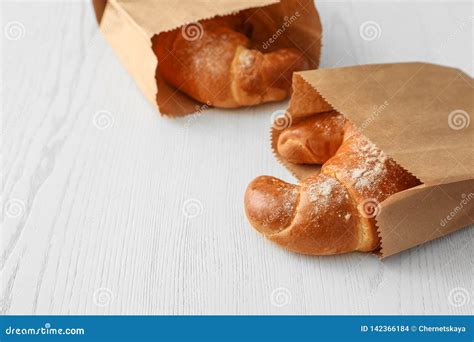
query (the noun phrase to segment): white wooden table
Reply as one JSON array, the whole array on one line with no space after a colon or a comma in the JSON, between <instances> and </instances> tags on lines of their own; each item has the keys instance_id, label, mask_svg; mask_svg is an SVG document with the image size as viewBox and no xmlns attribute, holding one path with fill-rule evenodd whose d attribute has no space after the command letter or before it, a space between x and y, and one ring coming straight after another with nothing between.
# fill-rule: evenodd
<instances>
[{"instance_id":1,"label":"white wooden table","mask_svg":"<svg viewBox=\"0 0 474 342\"><path fill-rule=\"evenodd\" d=\"M160 118L139 91L97 29L90 2L8 2L2 1L2 146L1 309L3 314L470 314L474 308L474 229L470 228L383 261L369 255L356 254L319 258L292 254L268 242L249 226L244 215L242 199L246 186L256 175L269 174L291 181L289 173L276 162L269 149L268 134L271 112L287 107L285 102L238 111L211 110L200 116L172 120ZM455 66L473 75L473 10L471 2L318 2L324 29L322 68L357 64L419 60ZM375 33L361 33L361 25L371 25Z\"/></svg>"}]
</instances>

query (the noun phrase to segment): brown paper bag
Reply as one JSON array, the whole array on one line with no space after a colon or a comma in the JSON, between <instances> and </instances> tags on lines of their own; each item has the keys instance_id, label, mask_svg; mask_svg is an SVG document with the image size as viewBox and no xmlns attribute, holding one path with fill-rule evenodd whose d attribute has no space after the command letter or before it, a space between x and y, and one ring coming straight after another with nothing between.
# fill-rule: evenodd
<instances>
[{"instance_id":1,"label":"brown paper bag","mask_svg":"<svg viewBox=\"0 0 474 342\"><path fill-rule=\"evenodd\" d=\"M317 68L319 64L321 43L321 26L318 14L314 6L313 0L222 0L218 1L200 0L143 0L137 1L115 0L93 0L95 10L101 30L125 67L132 76L147 98L163 115L174 116L184 115L200 110L207 109L208 106L201 104L163 81L158 74L155 80L155 72L157 68L157 59L151 48L151 38L156 34L188 25L191 34L199 34L199 26L195 26L197 21L223 15L233 14L245 10L254 26L254 44L266 50L265 45L275 48L280 44L289 47L293 47L301 51L311 63L311 68Z\"/></svg>"},{"instance_id":2,"label":"brown paper bag","mask_svg":"<svg viewBox=\"0 0 474 342\"><path fill-rule=\"evenodd\" d=\"M368 65L298 72L293 75L293 93L287 112L275 121L271 131L271 144L276 157L298 180L319 171L319 167L297 165L284 161L278 154L276 146L281 130L306 117L334 109L344 115L374 143L399 164L422 181L422 185L396 194L381 203L376 219L381 243L380 256L386 257L456 231L474 222L474 125L470 124L470 118L474 113L474 80L458 69L423 63L400 63L394 64Z\"/></svg>"}]
</instances>

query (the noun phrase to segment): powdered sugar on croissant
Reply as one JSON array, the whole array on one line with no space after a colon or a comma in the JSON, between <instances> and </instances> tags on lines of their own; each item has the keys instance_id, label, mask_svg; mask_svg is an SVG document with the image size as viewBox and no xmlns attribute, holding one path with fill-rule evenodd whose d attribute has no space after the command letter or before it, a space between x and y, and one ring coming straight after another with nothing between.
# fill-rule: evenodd
<instances>
[{"instance_id":1,"label":"powdered sugar on croissant","mask_svg":"<svg viewBox=\"0 0 474 342\"><path fill-rule=\"evenodd\" d=\"M329 114L314 116L284 131L285 137L278 146L279 152L281 147L288 154L289 143L295 151L299 149L304 152L291 156L295 162L303 163L307 160L315 160L329 152L314 149L317 144L307 147L311 140L321 139L320 145L324 150L325 142L332 137L317 130L303 129L304 124L314 128L315 120L324 120L326 125L334 120L333 124L343 130L340 148L323 164L320 174L311 175L295 185L290 184L270 176L261 176L252 181L248 187L245 196L245 209L250 223L268 238L292 251L306 254L325 255L357 251L373 251L380 245L374 218L379 204L391 195L420 184L418 180L388 157L364 136L353 128L348 121L344 121L344 125L340 126L341 115L334 112Z\"/></svg>"}]
</instances>

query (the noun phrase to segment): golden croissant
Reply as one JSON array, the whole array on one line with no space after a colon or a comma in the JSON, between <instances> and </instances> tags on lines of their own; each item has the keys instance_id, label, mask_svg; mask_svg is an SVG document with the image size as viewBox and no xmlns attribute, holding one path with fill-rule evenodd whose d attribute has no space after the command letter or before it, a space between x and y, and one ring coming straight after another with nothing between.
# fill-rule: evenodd
<instances>
[{"instance_id":1,"label":"golden croissant","mask_svg":"<svg viewBox=\"0 0 474 342\"><path fill-rule=\"evenodd\" d=\"M292 74L295 71L308 69L309 64L303 54L292 48L286 48L267 53L263 53L252 47L251 35L252 27L246 24L245 19L242 15L233 15L200 21L195 28L199 32L193 32L199 36L189 37L186 33L185 28L161 33L152 39L153 50L158 59L158 72L165 81L196 100L216 107L231 108L261 104L261 103L285 99L290 95Z\"/></svg>"},{"instance_id":2,"label":"golden croissant","mask_svg":"<svg viewBox=\"0 0 474 342\"><path fill-rule=\"evenodd\" d=\"M321 172L307 177L295 185L269 176L262 176L255 179L248 185L244 201L247 216L252 226L274 242L294 252L316 255L327 255L358 251L368 252L376 250L380 243L374 218L380 203L393 194L418 185L420 181L396 163L358 131L340 114L335 112L312 116L286 129L280 134L277 145L278 154L292 163L307 164L322 164Z\"/></svg>"}]
</instances>

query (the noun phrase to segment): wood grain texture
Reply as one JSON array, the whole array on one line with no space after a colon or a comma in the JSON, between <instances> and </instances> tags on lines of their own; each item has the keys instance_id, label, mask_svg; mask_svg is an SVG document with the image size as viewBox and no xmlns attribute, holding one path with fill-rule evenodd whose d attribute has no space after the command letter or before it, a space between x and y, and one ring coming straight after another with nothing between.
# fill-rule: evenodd
<instances>
[{"instance_id":1,"label":"wood grain texture","mask_svg":"<svg viewBox=\"0 0 474 342\"><path fill-rule=\"evenodd\" d=\"M321 258L296 255L285 251L265 240L249 226L244 216L242 199L246 186L255 176L266 174L293 181L292 177L274 160L268 140L271 112L287 107L285 102L235 111L211 110L201 115L172 120L158 117L122 67L96 27L90 2L44 2L36 3L2 2L2 149L1 286L0 309L3 314L472 314L474 306L473 246L474 230L470 228L390 258L382 262L369 255L355 254ZM317 2L324 28L322 67L372 63L418 60L456 66L473 76L472 53L472 8L470 2L344 2ZM373 40L362 40L360 26L369 20L380 26L379 37Z\"/></svg>"}]
</instances>

